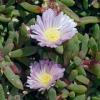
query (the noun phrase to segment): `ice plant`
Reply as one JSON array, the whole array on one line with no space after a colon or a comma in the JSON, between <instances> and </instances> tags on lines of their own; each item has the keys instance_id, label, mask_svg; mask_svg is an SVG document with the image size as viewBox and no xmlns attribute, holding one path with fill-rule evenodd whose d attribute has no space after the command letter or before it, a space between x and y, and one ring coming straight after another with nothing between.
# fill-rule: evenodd
<instances>
[{"instance_id":1,"label":"ice plant","mask_svg":"<svg viewBox=\"0 0 100 100\"><path fill-rule=\"evenodd\" d=\"M54 83L54 82L62 77L63 77L63 76L65 69L66 68L61 68L61 65L57 64L52 61L46 60L40 60L38 64L38 62L31 63L30 70L31 74L30 72L30 76L28 76L28 80L27 81L28 85L27 86L32 89L39 89L39 91L43 90L48 89L55 84Z\"/></svg>"},{"instance_id":2,"label":"ice plant","mask_svg":"<svg viewBox=\"0 0 100 100\"><path fill-rule=\"evenodd\" d=\"M58 14L54 11L51 9L47 9L49 10L46 10L43 14L41 18L38 14L37 19L37 21L36 19L35 25L31 25L31 29L33 33L34 33L36 34L31 34L31 38L36 39L38 42L39 40L39 45L43 47L43 46L52 47L50 48L55 48L63 42L67 40L72 38L75 34L76 32L77 34L77 29L75 27L77 26L77 22L76 24L73 19L72 19L68 16L62 12L61 12Z\"/></svg>"}]
</instances>

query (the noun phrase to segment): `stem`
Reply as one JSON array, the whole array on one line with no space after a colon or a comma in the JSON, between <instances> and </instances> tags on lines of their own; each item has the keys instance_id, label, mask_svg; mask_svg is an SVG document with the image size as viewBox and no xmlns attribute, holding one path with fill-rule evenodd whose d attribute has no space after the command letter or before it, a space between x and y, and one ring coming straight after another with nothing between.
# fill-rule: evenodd
<instances>
[{"instance_id":1,"label":"stem","mask_svg":"<svg viewBox=\"0 0 100 100\"><path fill-rule=\"evenodd\" d=\"M82 65L92 65L96 63L99 63L100 65L100 61L98 62L95 60L82 60Z\"/></svg>"},{"instance_id":2,"label":"stem","mask_svg":"<svg viewBox=\"0 0 100 100\"><path fill-rule=\"evenodd\" d=\"M57 96L57 100L62 100L61 95L62 94L58 94Z\"/></svg>"},{"instance_id":3,"label":"stem","mask_svg":"<svg viewBox=\"0 0 100 100\"><path fill-rule=\"evenodd\" d=\"M93 66L86 65L82 65L83 68L88 71L94 74L94 76L95 74L96 76L95 71L92 67Z\"/></svg>"},{"instance_id":4,"label":"stem","mask_svg":"<svg viewBox=\"0 0 100 100\"><path fill-rule=\"evenodd\" d=\"M82 60L82 65L90 65L95 63L97 61L93 60Z\"/></svg>"}]
</instances>

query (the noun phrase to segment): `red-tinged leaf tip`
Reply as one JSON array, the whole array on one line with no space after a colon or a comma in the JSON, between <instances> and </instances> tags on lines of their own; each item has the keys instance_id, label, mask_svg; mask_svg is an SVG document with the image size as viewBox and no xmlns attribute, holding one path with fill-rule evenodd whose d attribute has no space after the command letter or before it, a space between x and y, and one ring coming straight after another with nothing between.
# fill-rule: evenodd
<instances>
[{"instance_id":1,"label":"red-tinged leaf tip","mask_svg":"<svg viewBox=\"0 0 100 100\"><path fill-rule=\"evenodd\" d=\"M17 67L15 64L10 64L10 67L14 73L20 74L21 72Z\"/></svg>"},{"instance_id":2,"label":"red-tinged leaf tip","mask_svg":"<svg viewBox=\"0 0 100 100\"><path fill-rule=\"evenodd\" d=\"M40 12L41 12L41 7L38 6L36 9Z\"/></svg>"}]
</instances>

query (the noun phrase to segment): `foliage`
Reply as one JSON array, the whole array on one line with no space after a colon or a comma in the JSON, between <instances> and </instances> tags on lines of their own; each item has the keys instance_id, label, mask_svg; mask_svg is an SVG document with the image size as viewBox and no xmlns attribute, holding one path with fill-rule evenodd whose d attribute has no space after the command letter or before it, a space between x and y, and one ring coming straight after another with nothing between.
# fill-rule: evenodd
<instances>
[{"instance_id":1,"label":"foliage","mask_svg":"<svg viewBox=\"0 0 100 100\"><path fill-rule=\"evenodd\" d=\"M60 10L58 11L62 11L76 21L78 25L77 28L79 33L76 34L73 38L54 49L45 47L40 47L36 41L30 38L30 30L27 30L27 27L29 27L35 23L36 14L37 15L41 15L41 14L43 10L42 5L43 1L33 0L0 0L0 55L0 100L6 100L4 99L11 100L99 100L100 98L100 39L100 29L99 25L100 19L100 4L99 0L56 0L56 4ZM43 91L39 92L36 90L30 89L26 87L27 76L30 74L29 66L31 62L34 62L34 60L38 61L41 59L49 59L57 63L62 65L66 70L62 79L55 82L55 87L49 89L49 91Z\"/></svg>"}]
</instances>

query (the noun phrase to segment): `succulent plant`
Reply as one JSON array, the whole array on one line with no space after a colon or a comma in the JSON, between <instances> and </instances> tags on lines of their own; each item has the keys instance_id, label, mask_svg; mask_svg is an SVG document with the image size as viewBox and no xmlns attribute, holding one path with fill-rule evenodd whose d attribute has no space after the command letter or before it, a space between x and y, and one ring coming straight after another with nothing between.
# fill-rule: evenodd
<instances>
[{"instance_id":1,"label":"succulent plant","mask_svg":"<svg viewBox=\"0 0 100 100\"><path fill-rule=\"evenodd\" d=\"M84 0L80 1L78 0L39 0L41 1L35 0L0 0L0 56L0 100L56 100L100 100L100 44L100 28L99 24L100 20L100 14L99 7L100 9L100 4L98 0ZM30 29L30 26L35 24L35 19L36 15L42 15L45 10L50 8L54 10L57 10L58 14L61 11L71 18L78 24L77 29L79 33L76 34L73 38L69 40L64 42L60 45L55 48L41 47L39 46L37 41L32 39L31 40L30 34L32 33ZM26 85L27 77L28 75L29 77L30 73L29 67L31 62L42 60L49 60L53 61L58 64L61 64L64 69L65 67L64 77L54 82L55 86L52 87L48 90L43 91L39 92L36 90L27 88Z\"/></svg>"}]
</instances>

